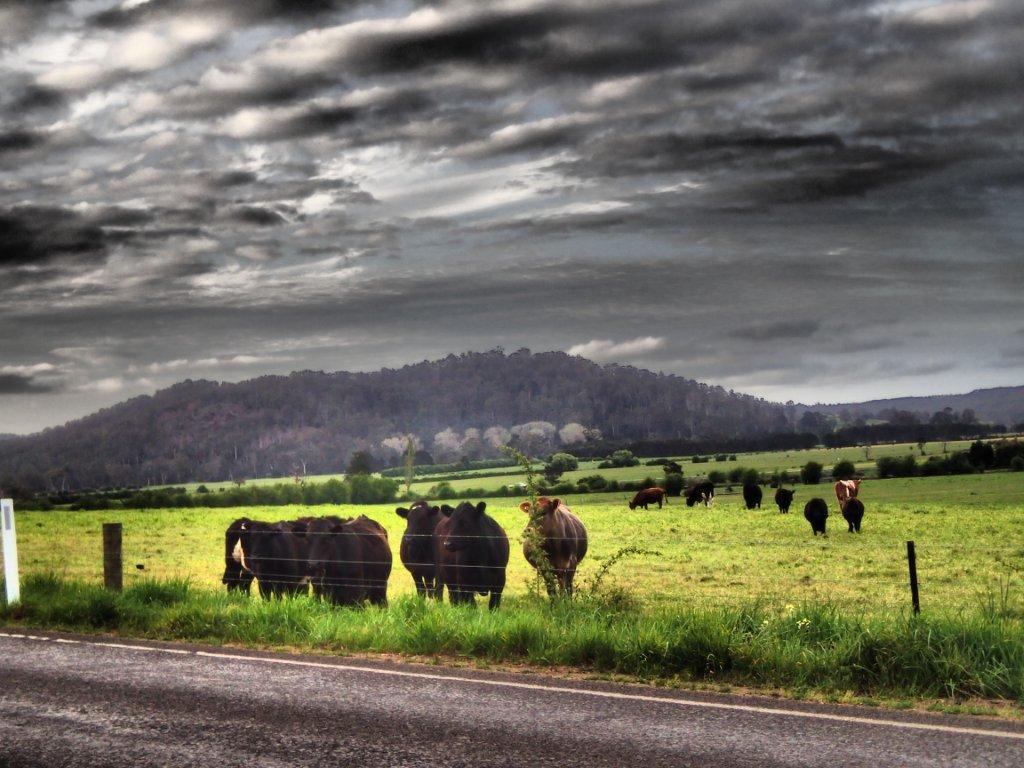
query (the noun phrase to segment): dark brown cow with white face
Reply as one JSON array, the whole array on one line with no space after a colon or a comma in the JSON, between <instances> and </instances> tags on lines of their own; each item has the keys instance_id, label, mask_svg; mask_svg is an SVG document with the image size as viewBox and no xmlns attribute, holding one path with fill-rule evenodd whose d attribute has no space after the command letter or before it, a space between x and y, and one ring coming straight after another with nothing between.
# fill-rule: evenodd
<instances>
[{"instance_id":1,"label":"dark brown cow with white face","mask_svg":"<svg viewBox=\"0 0 1024 768\"><path fill-rule=\"evenodd\" d=\"M558 499L552 500L541 496L537 501L536 510L527 500L520 504L520 510L531 517L524 531L523 553L527 561L543 575L547 568L544 561L551 566L546 584L549 595L554 596L556 591L568 596L572 594L574 576L579 563L585 557L588 547L587 531L581 520L575 515Z\"/></svg>"}]
</instances>

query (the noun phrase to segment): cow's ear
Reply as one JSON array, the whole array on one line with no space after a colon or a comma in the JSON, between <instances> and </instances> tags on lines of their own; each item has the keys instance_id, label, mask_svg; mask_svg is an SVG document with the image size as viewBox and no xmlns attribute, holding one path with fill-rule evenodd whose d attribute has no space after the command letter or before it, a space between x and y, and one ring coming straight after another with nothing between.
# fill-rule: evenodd
<instances>
[{"instance_id":1,"label":"cow's ear","mask_svg":"<svg viewBox=\"0 0 1024 768\"><path fill-rule=\"evenodd\" d=\"M522 501L519 506L520 511L528 515L532 513L532 504L528 501Z\"/></svg>"},{"instance_id":2,"label":"cow's ear","mask_svg":"<svg viewBox=\"0 0 1024 768\"><path fill-rule=\"evenodd\" d=\"M435 505L429 509L430 514L433 515L437 515L441 513L441 509L440 507Z\"/></svg>"},{"instance_id":3,"label":"cow's ear","mask_svg":"<svg viewBox=\"0 0 1024 768\"><path fill-rule=\"evenodd\" d=\"M455 510L449 505L445 504L441 506L440 510L443 515L449 518Z\"/></svg>"},{"instance_id":4,"label":"cow's ear","mask_svg":"<svg viewBox=\"0 0 1024 768\"><path fill-rule=\"evenodd\" d=\"M483 515L486 509L486 502L482 501L476 505L475 511L477 515Z\"/></svg>"},{"instance_id":5,"label":"cow's ear","mask_svg":"<svg viewBox=\"0 0 1024 768\"><path fill-rule=\"evenodd\" d=\"M404 507L395 508L396 514L402 518L407 518L410 510Z\"/></svg>"},{"instance_id":6,"label":"cow's ear","mask_svg":"<svg viewBox=\"0 0 1024 768\"><path fill-rule=\"evenodd\" d=\"M553 512L558 509L561 500L557 498L550 500L549 505L550 505L548 511Z\"/></svg>"}]
</instances>

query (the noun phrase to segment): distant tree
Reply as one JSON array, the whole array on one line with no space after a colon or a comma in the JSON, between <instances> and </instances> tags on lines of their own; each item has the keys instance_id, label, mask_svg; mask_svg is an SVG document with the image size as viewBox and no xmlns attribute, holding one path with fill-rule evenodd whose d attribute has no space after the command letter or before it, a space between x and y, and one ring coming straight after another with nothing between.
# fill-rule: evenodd
<instances>
[{"instance_id":1,"label":"distant tree","mask_svg":"<svg viewBox=\"0 0 1024 768\"><path fill-rule=\"evenodd\" d=\"M715 484L720 484L726 481L726 475L724 472L717 470L709 471L707 477L709 481Z\"/></svg>"},{"instance_id":2,"label":"distant tree","mask_svg":"<svg viewBox=\"0 0 1024 768\"><path fill-rule=\"evenodd\" d=\"M843 480L852 478L855 475L856 471L855 465L849 460L841 460L835 464L832 470L832 474L833 478Z\"/></svg>"},{"instance_id":3,"label":"distant tree","mask_svg":"<svg viewBox=\"0 0 1024 768\"><path fill-rule=\"evenodd\" d=\"M965 408L962 412L960 418L960 422L968 424L974 424L978 422L978 420L974 410L970 408Z\"/></svg>"},{"instance_id":4,"label":"distant tree","mask_svg":"<svg viewBox=\"0 0 1024 768\"><path fill-rule=\"evenodd\" d=\"M346 472L348 476L368 475L374 471L374 460L372 455L366 451L357 451L351 455Z\"/></svg>"},{"instance_id":5,"label":"distant tree","mask_svg":"<svg viewBox=\"0 0 1024 768\"><path fill-rule=\"evenodd\" d=\"M663 470L667 476L667 474L682 474L683 470L680 464L674 461L668 460L663 466Z\"/></svg>"},{"instance_id":6,"label":"distant tree","mask_svg":"<svg viewBox=\"0 0 1024 768\"><path fill-rule=\"evenodd\" d=\"M685 481L684 476L680 473L667 473L662 481L662 486L668 495L673 497L680 496L685 485Z\"/></svg>"},{"instance_id":7,"label":"distant tree","mask_svg":"<svg viewBox=\"0 0 1024 768\"><path fill-rule=\"evenodd\" d=\"M800 471L801 481L805 484L819 484L824 469L821 463L813 461L808 461Z\"/></svg>"},{"instance_id":8,"label":"distant tree","mask_svg":"<svg viewBox=\"0 0 1024 768\"><path fill-rule=\"evenodd\" d=\"M433 456L427 451L423 449L420 449L415 452L414 461L415 465L420 466L426 466L433 465L435 462Z\"/></svg>"},{"instance_id":9,"label":"distant tree","mask_svg":"<svg viewBox=\"0 0 1024 768\"><path fill-rule=\"evenodd\" d=\"M975 441L970 447L968 453L968 457L971 463L978 468L985 469L992 467L995 462L995 451L991 444L980 441Z\"/></svg>"},{"instance_id":10,"label":"distant tree","mask_svg":"<svg viewBox=\"0 0 1024 768\"><path fill-rule=\"evenodd\" d=\"M760 473L755 469L750 468L744 471L741 477L743 484L760 484Z\"/></svg>"},{"instance_id":11,"label":"distant tree","mask_svg":"<svg viewBox=\"0 0 1024 768\"><path fill-rule=\"evenodd\" d=\"M630 467L639 465L639 461L630 450L615 450L608 459L612 467Z\"/></svg>"},{"instance_id":12,"label":"distant tree","mask_svg":"<svg viewBox=\"0 0 1024 768\"><path fill-rule=\"evenodd\" d=\"M559 469L563 472L570 471L578 469L578 459L571 454L564 452L560 452L552 455L546 466Z\"/></svg>"}]
</instances>

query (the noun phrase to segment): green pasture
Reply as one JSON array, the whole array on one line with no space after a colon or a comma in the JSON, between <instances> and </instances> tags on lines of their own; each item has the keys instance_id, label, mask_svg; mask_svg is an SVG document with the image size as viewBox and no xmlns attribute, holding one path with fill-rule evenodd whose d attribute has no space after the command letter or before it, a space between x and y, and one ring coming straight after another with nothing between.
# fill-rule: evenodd
<instances>
[{"instance_id":1,"label":"green pasture","mask_svg":"<svg viewBox=\"0 0 1024 768\"><path fill-rule=\"evenodd\" d=\"M831 449L819 448L805 450L741 453L737 454L737 460L716 462L712 453L708 462L693 464L690 456L663 456L677 461L682 465L686 479L700 479L713 470L728 471L737 466L754 469L769 474L777 470L798 473L800 468L809 461L817 461L829 469L837 462L844 459L854 462L859 471L873 472L878 458L890 456L903 456L912 452L921 462L933 455L942 455L944 445L949 453L968 449L972 441L929 442L925 444L923 457L916 443L907 443ZM428 479L415 481L411 487L415 493L426 494L432 486L452 476L472 475L479 476L447 481L457 490L477 487L492 490L504 485L515 485L525 481L526 476L510 467L462 470L453 473L433 475ZM601 460L580 460L578 469L564 474L560 480L573 482L588 475L600 474L608 480L635 481L649 476L656 479L663 475L661 466L640 466L621 468L597 469ZM234 486L232 481L186 483L182 485L191 493L202 484L212 491ZM269 484L293 481L292 476L246 479L247 484ZM333 478L344 479L344 473L305 476L307 482L323 482ZM396 478L401 484L404 491L404 480Z\"/></svg>"},{"instance_id":2,"label":"green pasture","mask_svg":"<svg viewBox=\"0 0 1024 768\"><path fill-rule=\"evenodd\" d=\"M1000 590L1019 600L1024 572L1024 473L1001 472L980 475L864 481L860 495L867 509L861 535L849 534L837 510L831 484L798 487L792 513L780 516L766 488L764 508L747 512L739 494L720 493L712 509L686 507L683 499L673 498L665 509L628 511L625 493L570 496L565 500L589 527L590 550L576 581L585 588L603 563L623 548L634 547L658 553L623 557L609 572L607 584L622 587L647 606L722 604L759 598L784 605L826 601L865 614L888 613L908 606L905 541L916 540L923 607L930 612L954 612L1000 598ZM148 578L186 578L198 587L217 587L223 566L223 531L239 515L275 521L307 515L368 515L387 527L396 560L388 592L395 597L413 592L411 579L398 560L397 551L404 525L393 504L212 509L17 512L21 571L95 582L101 581L101 523L123 522L126 585ZM528 594L532 572L521 554L521 534L526 518L517 508L519 498L488 500L488 511L506 528L512 542L508 596ZM828 539L813 538L801 510L811 496L826 498L832 510ZM811 452L790 454L801 464ZM732 464L752 465L746 457ZM639 467L640 475L655 468Z\"/></svg>"}]
</instances>

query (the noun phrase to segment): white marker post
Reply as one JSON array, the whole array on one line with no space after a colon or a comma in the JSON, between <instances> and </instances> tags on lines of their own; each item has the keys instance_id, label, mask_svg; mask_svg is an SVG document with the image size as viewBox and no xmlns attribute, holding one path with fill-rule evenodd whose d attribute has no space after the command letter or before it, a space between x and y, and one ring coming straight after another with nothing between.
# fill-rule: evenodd
<instances>
[{"instance_id":1,"label":"white marker post","mask_svg":"<svg viewBox=\"0 0 1024 768\"><path fill-rule=\"evenodd\" d=\"M0 499L0 538L2 538L5 573L6 596L8 605L14 604L20 600L20 590L13 499Z\"/></svg>"}]
</instances>

